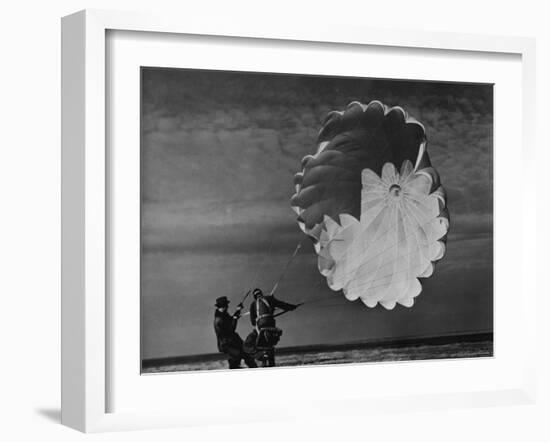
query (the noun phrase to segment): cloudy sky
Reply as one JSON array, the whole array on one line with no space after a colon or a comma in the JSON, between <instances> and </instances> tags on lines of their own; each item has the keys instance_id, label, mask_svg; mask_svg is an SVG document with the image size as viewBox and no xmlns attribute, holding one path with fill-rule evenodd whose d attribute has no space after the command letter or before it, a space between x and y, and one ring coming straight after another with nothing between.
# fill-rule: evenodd
<instances>
[{"instance_id":1,"label":"cloudy sky","mask_svg":"<svg viewBox=\"0 0 550 442\"><path fill-rule=\"evenodd\" d=\"M451 226L446 255L431 278L423 281L424 290L411 309L398 306L390 312L380 307L369 309L360 302L346 302L341 294L330 290L317 270L316 256L307 240L280 286L277 296L291 302L313 299L323 299L283 317L278 324L285 330L280 346L335 343L384 338L483 331L492 330L492 123L492 85L481 85L186 70L147 68L142 69L142 260L141 291L142 357L148 358L216 352L216 343L212 328L214 298L225 295L236 305L245 291L255 285L269 291L295 248L303 238L288 200L294 191L292 177L299 170L302 157L316 150L316 135L327 111L343 109L351 100L365 103L377 99L388 105L399 105L425 125L428 138L428 151L448 193ZM244 337L251 328L246 318L239 325L238 332Z\"/></svg>"}]
</instances>

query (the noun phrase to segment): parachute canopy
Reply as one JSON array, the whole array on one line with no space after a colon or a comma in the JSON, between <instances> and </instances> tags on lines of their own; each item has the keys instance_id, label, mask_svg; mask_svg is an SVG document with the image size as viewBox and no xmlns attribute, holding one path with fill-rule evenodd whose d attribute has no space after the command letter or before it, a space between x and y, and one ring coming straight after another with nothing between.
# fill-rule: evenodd
<instances>
[{"instance_id":1,"label":"parachute canopy","mask_svg":"<svg viewBox=\"0 0 550 442\"><path fill-rule=\"evenodd\" d=\"M368 307L375 307L378 303L390 310L398 303L410 307L422 289L418 278L432 276L435 262L443 257L449 224L445 193L436 171L431 165L426 148L427 142L424 127L399 107L389 108L377 100L366 105L353 101L345 111L328 113L319 134L317 152L302 159L302 171L294 176L296 192L291 199L291 205L298 214L298 222L302 230L313 239L318 258L318 267L332 290L342 290L348 300L361 299Z\"/></svg>"}]
</instances>

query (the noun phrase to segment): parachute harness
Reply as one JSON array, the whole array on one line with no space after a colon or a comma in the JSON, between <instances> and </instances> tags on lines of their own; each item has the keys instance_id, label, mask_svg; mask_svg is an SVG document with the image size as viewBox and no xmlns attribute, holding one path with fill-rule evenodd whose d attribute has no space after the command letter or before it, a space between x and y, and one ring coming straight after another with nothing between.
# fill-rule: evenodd
<instances>
[{"instance_id":1,"label":"parachute harness","mask_svg":"<svg viewBox=\"0 0 550 442\"><path fill-rule=\"evenodd\" d=\"M262 297L261 297L255 300L256 317L255 326L257 332L260 333L260 330L258 325L258 321L261 319L269 317L273 317L273 315L271 314L260 314L260 306L259 301L262 301L267 308L270 309L271 305Z\"/></svg>"}]
</instances>

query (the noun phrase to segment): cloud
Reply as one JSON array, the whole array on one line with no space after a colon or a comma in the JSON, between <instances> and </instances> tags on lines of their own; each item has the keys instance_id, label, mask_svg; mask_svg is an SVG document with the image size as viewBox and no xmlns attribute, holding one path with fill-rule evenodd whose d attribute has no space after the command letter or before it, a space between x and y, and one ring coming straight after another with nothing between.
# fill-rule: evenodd
<instances>
[{"instance_id":1,"label":"cloud","mask_svg":"<svg viewBox=\"0 0 550 442\"><path fill-rule=\"evenodd\" d=\"M367 310L360 304L346 302L328 314L326 309L303 310L299 321L285 320L284 345L337 342L377 337L492 329L492 85L395 81L180 70L144 69L143 74L142 130L141 137L142 171L142 315L144 356L152 357L216 351L211 328L212 300L218 295L239 296L250 284L271 287L295 246L303 237L288 201L294 192L292 178L299 169L302 157L315 151L317 132L327 111L344 108L349 102L378 99L391 106L400 105L426 126L429 155L447 190L451 224L446 257L437 266L434 276L424 281L423 292L414 308L388 312L381 309ZM311 247L305 246L291 267L281 287L281 296L296 301L321 295L341 300L341 295L329 290L316 265L316 258Z\"/></svg>"},{"instance_id":2,"label":"cloud","mask_svg":"<svg viewBox=\"0 0 550 442\"><path fill-rule=\"evenodd\" d=\"M289 198L293 192L292 177L299 170L302 157L315 151L317 132L327 111L344 108L351 99L367 102L373 99L380 99L390 105L400 105L425 125L428 137L430 157L449 193L449 205L452 213L492 213L492 86L436 83L394 82L369 80L293 77L286 78L276 75L251 76L247 74L182 71L178 72L147 72L145 84L142 140L143 196L146 201L190 203L202 200L230 201L257 198Z\"/></svg>"}]
</instances>

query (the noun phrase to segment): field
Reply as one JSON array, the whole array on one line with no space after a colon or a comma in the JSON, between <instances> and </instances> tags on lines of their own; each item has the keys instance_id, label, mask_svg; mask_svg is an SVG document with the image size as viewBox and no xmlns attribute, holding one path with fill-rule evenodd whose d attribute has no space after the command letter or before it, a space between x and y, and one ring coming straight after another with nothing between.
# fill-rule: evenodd
<instances>
[{"instance_id":1,"label":"field","mask_svg":"<svg viewBox=\"0 0 550 442\"><path fill-rule=\"evenodd\" d=\"M276 364L281 367L357 363L388 362L419 360L465 358L489 357L493 356L493 345L492 334L470 336L433 338L429 339L410 340L403 342L388 342L353 344L348 344L337 346L324 346L296 348L282 348L277 352ZM225 369L228 365L221 354L208 354L188 357L153 360L144 361L142 373L158 373Z\"/></svg>"}]
</instances>

